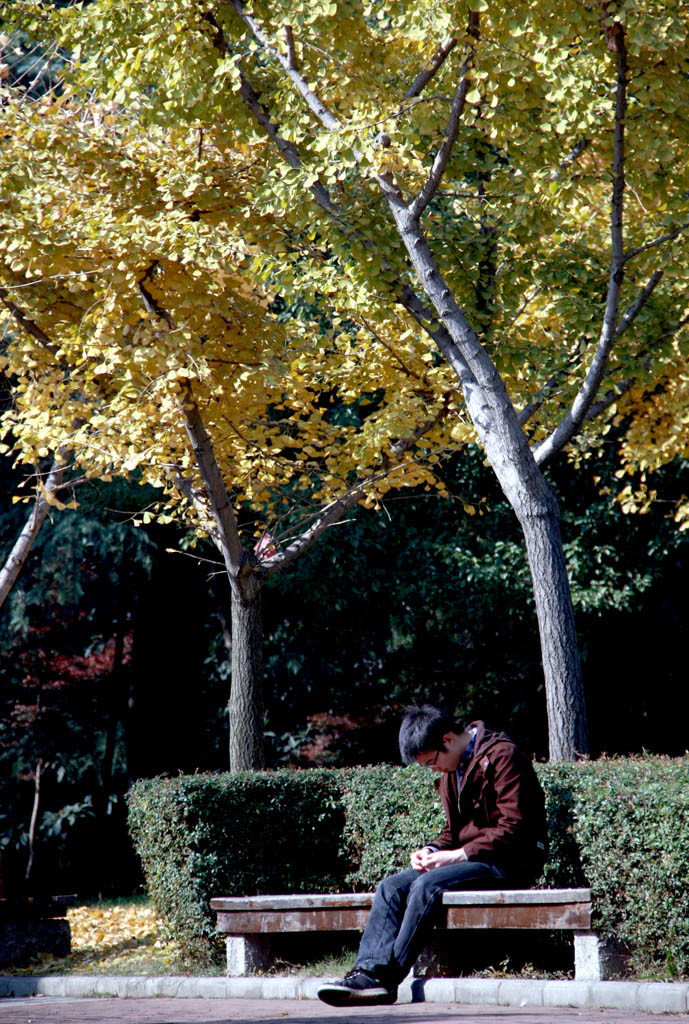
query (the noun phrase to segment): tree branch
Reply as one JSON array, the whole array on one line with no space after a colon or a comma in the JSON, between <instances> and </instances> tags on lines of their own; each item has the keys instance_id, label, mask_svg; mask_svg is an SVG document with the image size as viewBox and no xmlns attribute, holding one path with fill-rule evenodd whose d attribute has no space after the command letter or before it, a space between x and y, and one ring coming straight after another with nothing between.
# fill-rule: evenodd
<instances>
[{"instance_id":1,"label":"tree branch","mask_svg":"<svg viewBox=\"0 0 689 1024\"><path fill-rule=\"evenodd\" d=\"M230 5L238 16L247 26L256 39L271 57L279 63L311 110L322 124L329 130L334 131L340 129L340 122L328 109L318 96L309 86L306 80L296 67L292 65L289 55L282 54L280 50L271 43L268 37L253 16L247 12L241 0L230 0Z\"/></svg>"},{"instance_id":2,"label":"tree branch","mask_svg":"<svg viewBox=\"0 0 689 1024\"><path fill-rule=\"evenodd\" d=\"M611 263L604 318L599 341L587 374L569 410L559 426L543 441L532 450L538 465L542 465L555 454L575 435L583 422L604 376L612 347L617 333L620 294L624 273L623 216L625 182L625 122L627 103L627 87L628 65L624 27L617 22L614 27L614 35L616 58L616 90L613 165L613 185L611 203L610 233L611 239Z\"/></svg>"},{"instance_id":3,"label":"tree branch","mask_svg":"<svg viewBox=\"0 0 689 1024\"><path fill-rule=\"evenodd\" d=\"M418 196L409 206L410 215L416 220L420 218L428 204L436 193L446 169L453 147L458 135L460 121L464 108L469 86L468 74L473 53L473 47L469 45L467 54L463 63L454 97L448 122L443 140L434 160L426 182ZM478 32L478 14L470 11L467 35L475 38Z\"/></svg>"},{"instance_id":4,"label":"tree branch","mask_svg":"<svg viewBox=\"0 0 689 1024\"><path fill-rule=\"evenodd\" d=\"M423 235L412 217L399 189L390 175L381 174L376 179L392 213L395 223L422 281L427 295L436 311L426 305L409 286L398 278L390 286L396 290L396 299L410 314L442 353L459 378L475 425L481 423L480 435L487 422L487 407L480 397L484 386L490 393L501 394L496 401L504 411L515 413L509 429L512 439L523 455L524 445L529 452L524 436L517 437L513 429L518 429L516 414L494 365L443 281ZM286 58L270 44L258 26L245 12L241 0L231 0L232 6L270 56L279 63L287 73ZM303 96L309 91L309 104L325 125L327 119L332 131L340 126L336 119L329 120L317 112L325 107L303 81L297 88ZM357 232L342 221L340 227L348 237L359 237ZM223 45L221 29L217 29L214 41L216 46ZM293 82L298 72L291 71L288 75ZM300 160L295 150L290 150L294 158ZM418 259L419 249L423 249L423 259ZM481 378L481 385L477 381L477 372ZM461 347L454 337L461 339Z\"/></svg>"},{"instance_id":5,"label":"tree branch","mask_svg":"<svg viewBox=\"0 0 689 1024\"><path fill-rule=\"evenodd\" d=\"M191 384L187 381L181 388L177 405L183 417L185 429L203 482L210 511L217 533L213 538L222 555L232 587L237 576L248 570L248 555L241 543L235 515L215 455L213 445L193 394ZM152 297L145 282L149 281L159 262L154 260L138 285L145 307L165 322L171 330L175 329L174 320L167 310ZM195 504L198 508L197 498L193 498Z\"/></svg>"},{"instance_id":6,"label":"tree branch","mask_svg":"<svg viewBox=\"0 0 689 1024\"><path fill-rule=\"evenodd\" d=\"M457 42L456 38L448 37L443 41L427 66L420 71L404 95L404 99L410 99L419 96L429 81L433 78L454 48Z\"/></svg>"},{"instance_id":7,"label":"tree branch","mask_svg":"<svg viewBox=\"0 0 689 1024\"><path fill-rule=\"evenodd\" d=\"M68 462L59 453L55 457L44 486L39 485L33 509L5 562L0 572L0 608L4 604L24 565L51 507L51 501L45 495L53 496L58 487L62 484L63 475Z\"/></svg>"},{"instance_id":8,"label":"tree branch","mask_svg":"<svg viewBox=\"0 0 689 1024\"><path fill-rule=\"evenodd\" d=\"M578 160L579 156L586 150L591 143L591 139L585 138L575 144L571 151L563 160L560 164L558 169L551 172L548 179L551 181L557 180L566 169Z\"/></svg>"},{"instance_id":9,"label":"tree branch","mask_svg":"<svg viewBox=\"0 0 689 1024\"><path fill-rule=\"evenodd\" d=\"M579 356L572 356L566 365L555 372L546 383L538 392L533 401L524 407L517 415L520 426L524 426L543 405L565 378L571 373L573 368L571 364L577 364L580 360Z\"/></svg>"},{"instance_id":10,"label":"tree branch","mask_svg":"<svg viewBox=\"0 0 689 1024\"><path fill-rule=\"evenodd\" d=\"M648 300L663 276L664 270L656 270L651 277L637 298L631 305L621 319L616 329L616 336L619 337L628 329L638 314Z\"/></svg>"},{"instance_id":11,"label":"tree branch","mask_svg":"<svg viewBox=\"0 0 689 1024\"><path fill-rule=\"evenodd\" d=\"M143 300L147 312L152 313L160 319L164 320L172 330L173 322L170 315L152 296L148 288L147 283L152 277L159 265L159 260L153 260L145 272L143 277L138 283L138 288Z\"/></svg>"},{"instance_id":12,"label":"tree branch","mask_svg":"<svg viewBox=\"0 0 689 1024\"><path fill-rule=\"evenodd\" d=\"M673 240L689 228L689 222L687 222L672 231L625 254L624 261L626 262L640 254L664 243Z\"/></svg>"},{"instance_id":13,"label":"tree branch","mask_svg":"<svg viewBox=\"0 0 689 1024\"><path fill-rule=\"evenodd\" d=\"M287 54L288 66L295 71L297 69L295 48L293 32L291 25L287 24L285 26L285 32L287 48Z\"/></svg>"},{"instance_id":14,"label":"tree branch","mask_svg":"<svg viewBox=\"0 0 689 1024\"><path fill-rule=\"evenodd\" d=\"M554 389L568 376L573 372L575 367L581 360L580 353L568 360L567 364L555 373L539 392L534 400L522 409L518 415L520 424L524 425L542 406ZM639 295L620 320L616 329L616 338L624 333L630 326L647 301L662 277L664 272L658 269L651 277ZM607 396L599 403L595 403L587 413L585 419L589 420L593 419L612 403L615 399ZM633 383L633 377L628 386ZM629 389L625 386L624 391Z\"/></svg>"},{"instance_id":15,"label":"tree branch","mask_svg":"<svg viewBox=\"0 0 689 1024\"><path fill-rule=\"evenodd\" d=\"M374 339L392 356L406 375L420 383L429 386L428 381L417 373L410 367L406 363L393 347L380 336L369 323L362 314L361 319L366 328Z\"/></svg>"},{"instance_id":16,"label":"tree branch","mask_svg":"<svg viewBox=\"0 0 689 1024\"><path fill-rule=\"evenodd\" d=\"M179 400L178 406L183 415L185 428L204 486L211 514L217 529L216 543L220 550L231 581L246 568L247 554L241 543L236 520L222 476L215 457L214 449L192 391L191 386L187 383Z\"/></svg>"},{"instance_id":17,"label":"tree branch","mask_svg":"<svg viewBox=\"0 0 689 1024\"><path fill-rule=\"evenodd\" d=\"M4 287L0 287L0 299L13 317L25 330L47 350L57 357L58 348L35 322L27 316L25 312L19 307L9 298L10 292Z\"/></svg>"},{"instance_id":18,"label":"tree branch","mask_svg":"<svg viewBox=\"0 0 689 1024\"><path fill-rule=\"evenodd\" d=\"M241 84L239 93L256 120L276 146L287 163L294 169L303 169L303 163L296 145L280 135L278 127L271 119L268 111L260 101L259 95L242 71L240 77ZM315 182L309 188L319 206L330 216L337 221L342 221L342 215L337 205L333 202L327 189L319 182Z\"/></svg>"},{"instance_id":19,"label":"tree branch","mask_svg":"<svg viewBox=\"0 0 689 1024\"><path fill-rule=\"evenodd\" d=\"M617 383L600 399L592 404L587 412L586 420L591 421L603 413L633 387L635 383L635 378L628 378Z\"/></svg>"},{"instance_id":20,"label":"tree branch","mask_svg":"<svg viewBox=\"0 0 689 1024\"><path fill-rule=\"evenodd\" d=\"M604 395L602 399L592 404L586 416L586 420L592 420L606 410L633 387L637 382L637 378L633 376L618 382ZM655 341L660 342L676 333L689 323L689 315L678 321L660 335ZM645 370L649 368L652 356L648 355L644 363Z\"/></svg>"},{"instance_id":21,"label":"tree branch","mask_svg":"<svg viewBox=\"0 0 689 1024\"><path fill-rule=\"evenodd\" d=\"M328 505L319 513L311 526L305 529L291 544L260 562L260 571L262 575L268 576L282 569L308 550L325 531L336 524L345 514L365 497L370 488L380 480L403 468L402 458L420 438L430 431L446 413L449 404L447 398L436 416L419 425L410 435L391 445L393 463L386 454L381 459L379 469L375 470L368 476L360 480L343 494Z\"/></svg>"}]
</instances>

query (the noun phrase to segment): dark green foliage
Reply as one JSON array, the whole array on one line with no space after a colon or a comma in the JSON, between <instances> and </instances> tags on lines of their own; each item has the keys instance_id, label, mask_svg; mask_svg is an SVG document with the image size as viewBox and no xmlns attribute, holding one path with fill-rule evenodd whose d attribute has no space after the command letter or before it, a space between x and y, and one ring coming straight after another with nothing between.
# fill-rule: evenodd
<instances>
[{"instance_id":1,"label":"dark green foliage","mask_svg":"<svg viewBox=\"0 0 689 1024\"><path fill-rule=\"evenodd\" d=\"M214 923L207 903L213 896L266 893L335 891L345 888L346 863L340 851L344 819L341 791L341 773L319 769L302 772L253 773L185 776L170 780L158 779L138 781L130 796L130 828L142 862L150 895L176 936L184 942L188 953L204 958L212 954Z\"/></svg>"},{"instance_id":2,"label":"dark green foliage","mask_svg":"<svg viewBox=\"0 0 689 1024\"><path fill-rule=\"evenodd\" d=\"M367 768L181 777L175 780L155 779L137 783L130 797L130 824L154 903L192 955L207 957L220 953L212 938L214 916L208 907L211 896L286 892L371 890L383 876L406 867L411 850L437 836L443 822L431 775L415 766L404 768L381 765ZM593 887L596 923L604 937L613 937L627 946L633 970L667 978L689 977L689 920L686 913L686 893L689 882L689 759L644 758L536 766L546 795L550 825L550 854L540 885Z\"/></svg>"},{"instance_id":3,"label":"dark green foliage","mask_svg":"<svg viewBox=\"0 0 689 1024\"><path fill-rule=\"evenodd\" d=\"M433 798L435 791L428 772L415 765L403 769L390 765L379 765L348 773L343 792L345 814L344 843L349 855L351 867L347 879L353 889L367 891L374 888L381 878L407 867L410 852L441 832L444 818L439 801Z\"/></svg>"},{"instance_id":4,"label":"dark green foliage","mask_svg":"<svg viewBox=\"0 0 689 1024\"><path fill-rule=\"evenodd\" d=\"M518 524L479 453L468 451L442 468L452 499L421 490L388 495L380 512L359 508L286 571L270 578L264 593L267 728L280 735L270 753L275 764L305 729L308 717L320 712L377 722L369 737L351 729L329 752L332 764L342 765L396 760L396 732L402 706L418 699L447 704L460 717L483 718L507 728L524 749L540 758L548 754L547 729L537 626L523 542ZM563 532L583 661L592 751L624 754L646 750L679 755L686 747L684 723L677 715L669 721L664 708L685 677L684 631L689 609L686 584L689 532L679 533L671 517L674 500L689 487L689 463L676 462L655 481L665 499L644 516L624 515L613 497L620 486L614 475L616 442L608 435L602 454L593 455L576 470L562 458L549 471L563 510ZM650 675L656 680L652 692L646 684ZM465 503L477 511L466 515ZM646 635L652 642L634 642Z\"/></svg>"},{"instance_id":5,"label":"dark green foliage","mask_svg":"<svg viewBox=\"0 0 689 1024\"><path fill-rule=\"evenodd\" d=\"M123 796L127 786L124 721L129 694L132 617L138 594L146 588L151 570L154 545L129 523L115 522L84 507L84 511L59 513L46 523L17 582L4 605L0 625L0 839L10 895L100 890L108 885L105 875L116 864L123 884L133 884L136 868L126 841L126 818ZM26 506L14 506L6 512L0 508L0 563L4 559L28 513ZM29 855L29 824L34 806L36 774L40 765L40 788L34 856ZM94 861L92 850L103 846L103 853Z\"/></svg>"},{"instance_id":6,"label":"dark green foliage","mask_svg":"<svg viewBox=\"0 0 689 1024\"><path fill-rule=\"evenodd\" d=\"M689 759L645 758L602 760L585 765L544 766L542 774L549 782L555 777L571 790L573 809L573 833L580 848L583 871L592 886L598 924L605 935L614 936L630 949L632 966L641 971L655 971L670 978L689 977L689 915L686 908L689 883Z\"/></svg>"}]
</instances>

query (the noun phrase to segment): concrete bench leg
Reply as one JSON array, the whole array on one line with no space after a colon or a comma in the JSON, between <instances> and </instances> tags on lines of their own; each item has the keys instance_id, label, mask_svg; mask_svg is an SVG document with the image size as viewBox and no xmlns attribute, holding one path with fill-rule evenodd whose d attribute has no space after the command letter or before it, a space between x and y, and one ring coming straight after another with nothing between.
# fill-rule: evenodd
<instances>
[{"instance_id":1,"label":"concrete bench leg","mask_svg":"<svg viewBox=\"0 0 689 1024\"><path fill-rule=\"evenodd\" d=\"M605 980L606 974L599 937L595 931L574 931L575 981L596 981Z\"/></svg>"},{"instance_id":2,"label":"concrete bench leg","mask_svg":"<svg viewBox=\"0 0 689 1024\"><path fill-rule=\"evenodd\" d=\"M575 971L575 979L587 981L607 980L625 971L625 957L624 948L614 938L600 939L595 931L574 931Z\"/></svg>"},{"instance_id":3,"label":"concrete bench leg","mask_svg":"<svg viewBox=\"0 0 689 1024\"><path fill-rule=\"evenodd\" d=\"M273 957L269 938L259 935L229 935L226 939L227 962L226 973L230 977L242 976L257 970L264 970L271 965Z\"/></svg>"}]
</instances>

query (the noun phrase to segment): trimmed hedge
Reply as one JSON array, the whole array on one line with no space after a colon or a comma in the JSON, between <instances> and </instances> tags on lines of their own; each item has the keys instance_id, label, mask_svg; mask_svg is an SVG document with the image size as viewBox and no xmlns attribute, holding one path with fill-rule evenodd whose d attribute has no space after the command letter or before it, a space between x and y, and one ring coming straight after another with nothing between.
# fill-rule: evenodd
<instances>
[{"instance_id":1,"label":"trimmed hedge","mask_svg":"<svg viewBox=\"0 0 689 1024\"><path fill-rule=\"evenodd\" d=\"M669 978L689 977L689 769L689 759L646 758L602 760L579 767L574 765L549 766L546 776L549 785L552 780L572 792L572 832L580 851L583 874L593 889L597 923L603 935L618 938L631 952L631 967L641 973L657 973Z\"/></svg>"},{"instance_id":2,"label":"trimmed hedge","mask_svg":"<svg viewBox=\"0 0 689 1024\"><path fill-rule=\"evenodd\" d=\"M190 954L204 960L220 953L208 900L215 895L370 890L383 876L407 866L409 851L439 833L443 817L430 774L416 766L405 768L381 765L362 769L317 769L231 775L202 775L138 781L130 795L130 826L154 904ZM672 978L689 977L689 916L686 911L689 871L689 759L647 758L536 766L546 795L550 832L550 854L540 884L550 886L591 885L600 933L622 942L629 950L633 970Z\"/></svg>"},{"instance_id":3,"label":"trimmed hedge","mask_svg":"<svg viewBox=\"0 0 689 1024\"><path fill-rule=\"evenodd\" d=\"M189 956L202 961L218 958L219 945L213 939L216 925L208 903L212 896L296 892L329 892L344 888L348 864L341 851L344 816L339 778L333 771L317 769L302 772L286 771L272 773L204 774L167 779L157 778L137 782L129 795L130 832L141 861L151 898L167 925L169 936L175 935Z\"/></svg>"}]
</instances>

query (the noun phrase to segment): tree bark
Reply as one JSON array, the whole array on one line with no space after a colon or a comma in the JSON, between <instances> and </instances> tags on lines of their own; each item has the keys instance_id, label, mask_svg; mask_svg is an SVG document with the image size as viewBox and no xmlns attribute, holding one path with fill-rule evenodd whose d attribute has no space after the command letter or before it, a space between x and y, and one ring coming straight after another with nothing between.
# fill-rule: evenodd
<instances>
[{"instance_id":1,"label":"tree bark","mask_svg":"<svg viewBox=\"0 0 689 1024\"><path fill-rule=\"evenodd\" d=\"M232 621L231 688L228 707L229 715L229 755L231 772L264 768L265 763L263 738L264 730L263 669L263 637L261 599L262 582L253 572L231 578L232 592Z\"/></svg>"},{"instance_id":2,"label":"tree bark","mask_svg":"<svg viewBox=\"0 0 689 1024\"><path fill-rule=\"evenodd\" d=\"M34 779L34 798L31 817L28 837L29 849L29 855L24 879L28 882L31 877L35 860L36 835L38 819L38 815L40 804L42 771L44 766L42 758L39 758L36 763Z\"/></svg>"},{"instance_id":3,"label":"tree bark","mask_svg":"<svg viewBox=\"0 0 689 1024\"><path fill-rule=\"evenodd\" d=\"M230 772L264 768L263 734L263 673L261 599L261 581L251 564L251 557L241 544L236 521L208 433L190 387L188 387L180 404L186 429L203 482L206 496L215 527L212 536L222 554L231 588L232 612L231 691L228 705L230 724Z\"/></svg>"},{"instance_id":4,"label":"tree bark","mask_svg":"<svg viewBox=\"0 0 689 1024\"><path fill-rule=\"evenodd\" d=\"M556 497L544 479L545 492L541 500L528 500L516 511L524 534L528 556L539 629L546 698L549 741L549 756L551 761L572 760L588 752L587 717L575 621L560 529L560 515Z\"/></svg>"},{"instance_id":5,"label":"tree bark","mask_svg":"<svg viewBox=\"0 0 689 1024\"><path fill-rule=\"evenodd\" d=\"M108 698L108 715L105 747L101 767L101 785L94 802L96 817L104 816L107 811L113 787L118 725L123 720L126 713L126 700L123 688L123 682L125 615L122 605L122 585L121 580L118 584L118 591L114 624L115 634L115 641L112 667L106 685L106 691Z\"/></svg>"},{"instance_id":6,"label":"tree bark","mask_svg":"<svg viewBox=\"0 0 689 1024\"><path fill-rule=\"evenodd\" d=\"M551 760L574 760L589 751L585 701L572 601L562 544L558 503L535 459L501 376L447 286L418 222L410 214L394 184L384 179L380 180L394 218L425 291L445 327L434 332L437 345L459 378L469 415L501 487L521 525L526 542L537 613L545 683Z\"/></svg>"},{"instance_id":7,"label":"tree bark","mask_svg":"<svg viewBox=\"0 0 689 1024\"><path fill-rule=\"evenodd\" d=\"M36 497L34 507L12 549L4 565L0 571L0 608L3 605L18 577L29 555L48 513L50 505L44 496L39 492ZM58 457L54 461L45 485L45 490L51 494L61 484L65 467L64 462Z\"/></svg>"}]
</instances>

